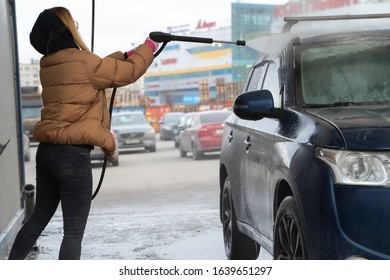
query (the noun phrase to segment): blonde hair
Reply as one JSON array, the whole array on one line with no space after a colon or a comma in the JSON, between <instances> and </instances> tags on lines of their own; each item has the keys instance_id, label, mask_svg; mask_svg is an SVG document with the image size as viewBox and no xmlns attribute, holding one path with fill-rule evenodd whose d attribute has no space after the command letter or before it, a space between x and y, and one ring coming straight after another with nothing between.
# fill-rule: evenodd
<instances>
[{"instance_id":1,"label":"blonde hair","mask_svg":"<svg viewBox=\"0 0 390 280\"><path fill-rule=\"evenodd\" d=\"M77 26L69 10L63 7L55 7L48 10L52 11L51 12L61 19L61 20L65 25L72 35L73 38L76 44L83 50L91 52L87 46L82 39L77 27Z\"/></svg>"}]
</instances>

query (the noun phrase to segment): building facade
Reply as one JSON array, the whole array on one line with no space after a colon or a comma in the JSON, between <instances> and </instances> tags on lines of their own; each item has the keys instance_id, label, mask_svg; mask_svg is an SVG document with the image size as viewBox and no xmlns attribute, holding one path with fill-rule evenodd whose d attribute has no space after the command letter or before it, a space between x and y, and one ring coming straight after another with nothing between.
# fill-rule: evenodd
<instances>
[{"instance_id":1,"label":"building facade","mask_svg":"<svg viewBox=\"0 0 390 280\"><path fill-rule=\"evenodd\" d=\"M185 111L202 108L207 109L211 107L216 108L230 106L231 102L240 89L244 78L257 53L249 48L230 44L204 44L184 42L170 42L163 51L155 60L144 77L144 94L149 97L150 105L158 105L167 104L175 110ZM215 22L199 21L194 30L184 29L180 30L180 34L174 33L176 35L182 35L214 39L220 41L233 41L258 37L269 32L274 13L274 5L231 3L232 17L231 26L220 26ZM168 28L168 33L176 30Z\"/></svg>"},{"instance_id":2,"label":"building facade","mask_svg":"<svg viewBox=\"0 0 390 280\"><path fill-rule=\"evenodd\" d=\"M205 108L230 106L232 101L240 90L245 77L253 62L259 54L253 49L232 44L208 44L171 41L164 50L155 60L144 76L135 84L118 89L115 101L115 107L121 109L137 106L168 106L180 111L197 110L201 106ZM231 20L229 26L221 26L216 22L200 20L191 28L189 23L168 27L166 31L172 34L208 38L224 41L249 40L271 33L280 33L284 24L284 17L363 14L383 13L390 10L390 0L291 0L283 5L273 5L242 3L231 3ZM29 64L20 64L21 86L40 86L39 75L39 61L33 61Z\"/></svg>"},{"instance_id":3,"label":"building facade","mask_svg":"<svg viewBox=\"0 0 390 280\"><path fill-rule=\"evenodd\" d=\"M20 63L19 65L20 81L21 87L39 87L41 86L39 74L40 67L39 60L31 60L31 62L29 63Z\"/></svg>"}]
</instances>

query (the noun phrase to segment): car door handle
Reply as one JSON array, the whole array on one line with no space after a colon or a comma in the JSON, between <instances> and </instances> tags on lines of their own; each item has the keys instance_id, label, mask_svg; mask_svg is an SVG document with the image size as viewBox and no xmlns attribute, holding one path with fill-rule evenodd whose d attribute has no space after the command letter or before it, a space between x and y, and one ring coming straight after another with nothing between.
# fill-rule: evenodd
<instances>
[{"instance_id":1,"label":"car door handle","mask_svg":"<svg viewBox=\"0 0 390 280\"><path fill-rule=\"evenodd\" d=\"M247 152L251 146L251 143L249 135L244 142L246 149Z\"/></svg>"},{"instance_id":2,"label":"car door handle","mask_svg":"<svg viewBox=\"0 0 390 280\"><path fill-rule=\"evenodd\" d=\"M233 131L232 131L228 134L227 139L228 137L228 142L231 143L233 139Z\"/></svg>"}]
</instances>

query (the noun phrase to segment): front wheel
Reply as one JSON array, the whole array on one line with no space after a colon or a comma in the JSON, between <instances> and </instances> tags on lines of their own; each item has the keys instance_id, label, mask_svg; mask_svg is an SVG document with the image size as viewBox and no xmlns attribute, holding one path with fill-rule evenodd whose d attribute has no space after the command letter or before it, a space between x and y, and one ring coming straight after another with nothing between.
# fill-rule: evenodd
<instances>
[{"instance_id":1,"label":"front wheel","mask_svg":"<svg viewBox=\"0 0 390 280\"><path fill-rule=\"evenodd\" d=\"M306 247L304 240L303 232L298 213L298 210L295 199L290 196L284 199L281 204L277 212L276 220L274 230L274 248L273 252L274 256L274 259L281 260L304 260L308 258Z\"/></svg>"},{"instance_id":2,"label":"front wheel","mask_svg":"<svg viewBox=\"0 0 390 280\"><path fill-rule=\"evenodd\" d=\"M220 207L221 215L220 213L223 229L223 233L225 252L228 259L235 260L253 260L257 258L259 254L260 247L257 243L247 236L242 233L238 230L236 218L233 204L232 195L229 177L228 176L225 180L220 200L221 205Z\"/></svg>"}]
</instances>

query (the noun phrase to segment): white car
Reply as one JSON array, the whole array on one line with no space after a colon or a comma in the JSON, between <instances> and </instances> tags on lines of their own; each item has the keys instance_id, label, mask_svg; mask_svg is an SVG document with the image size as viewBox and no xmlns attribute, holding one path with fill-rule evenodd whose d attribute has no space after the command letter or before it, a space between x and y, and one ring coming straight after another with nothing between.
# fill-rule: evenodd
<instances>
[{"instance_id":1,"label":"white car","mask_svg":"<svg viewBox=\"0 0 390 280\"><path fill-rule=\"evenodd\" d=\"M111 132L115 142L116 149L114 154L113 157L108 159L108 163L111 163L112 166L118 166L119 164L119 154L118 143L116 135L112 132ZM91 161L103 161L105 155L101 148L97 146L95 146L93 150L91 152Z\"/></svg>"},{"instance_id":2,"label":"white car","mask_svg":"<svg viewBox=\"0 0 390 280\"><path fill-rule=\"evenodd\" d=\"M148 121L146 117L142 111L130 111L128 112L113 113L111 120L111 128L117 138L119 150L120 152L131 149L138 148L143 148L151 152L156 152L156 134L154 129Z\"/></svg>"}]
</instances>

